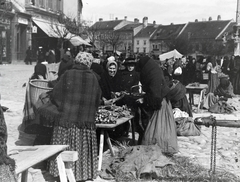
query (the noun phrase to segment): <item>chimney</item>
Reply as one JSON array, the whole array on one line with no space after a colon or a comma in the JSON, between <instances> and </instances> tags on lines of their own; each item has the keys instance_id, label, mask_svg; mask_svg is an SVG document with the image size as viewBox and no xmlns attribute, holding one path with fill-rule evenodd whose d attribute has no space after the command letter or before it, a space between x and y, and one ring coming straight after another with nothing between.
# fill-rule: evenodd
<instances>
[{"instance_id":1,"label":"chimney","mask_svg":"<svg viewBox=\"0 0 240 182\"><path fill-rule=\"evenodd\" d=\"M139 23L139 19L138 18L134 18L134 23Z\"/></svg>"},{"instance_id":2,"label":"chimney","mask_svg":"<svg viewBox=\"0 0 240 182\"><path fill-rule=\"evenodd\" d=\"M118 17L115 17L115 20L118 20Z\"/></svg>"},{"instance_id":3,"label":"chimney","mask_svg":"<svg viewBox=\"0 0 240 182\"><path fill-rule=\"evenodd\" d=\"M212 21L212 17L209 17L208 21Z\"/></svg>"},{"instance_id":4,"label":"chimney","mask_svg":"<svg viewBox=\"0 0 240 182\"><path fill-rule=\"evenodd\" d=\"M217 18L218 21L222 20L221 19L221 15L218 15Z\"/></svg>"},{"instance_id":5,"label":"chimney","mask_svg":"<svg viewBox=\"0 0 240 182\"><path fill-rule=\"evenodd\" d=\"M124 20L126 21L127 20L127 16L124 16Z\"/></svg>"},{"instance_id":6,"label":"chimney","mask_svg":"<svg viewBox=\"0 0 240 182\"><path fill-rule=\"evenodd\" d=\"M103 18L99 18L100 23L102 20L103 22Z\"/></svg>"},{"instance_id":7,"label":"chimney","mask_svg":"<svg viewBox=\"0 0 240 182\"><path fill-rule=\"evenodd\" d=\"M143 23L144 27L147 27L148 23L148 17L144 17L143 19Z\"/></svg>"}]
</instances>

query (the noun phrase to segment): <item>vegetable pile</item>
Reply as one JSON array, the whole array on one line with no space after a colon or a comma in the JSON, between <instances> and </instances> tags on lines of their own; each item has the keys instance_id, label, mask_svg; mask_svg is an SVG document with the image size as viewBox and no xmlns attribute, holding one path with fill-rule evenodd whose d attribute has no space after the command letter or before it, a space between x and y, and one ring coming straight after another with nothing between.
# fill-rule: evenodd
<instances>
[{"instance_id":1,"label":"vegetable pile","mask_svg":"<svg viewBox=\"0 0 240 182\"><path fill-rule=\"evenodd\" d=\"M121 106L112 105L110 106L100 106L97 112L95 122L98 124L116 124L116 120L119 118L124 117L129 117L131 114L131 112L129 108L125 105Z\"/></svg>"}]
</instances>

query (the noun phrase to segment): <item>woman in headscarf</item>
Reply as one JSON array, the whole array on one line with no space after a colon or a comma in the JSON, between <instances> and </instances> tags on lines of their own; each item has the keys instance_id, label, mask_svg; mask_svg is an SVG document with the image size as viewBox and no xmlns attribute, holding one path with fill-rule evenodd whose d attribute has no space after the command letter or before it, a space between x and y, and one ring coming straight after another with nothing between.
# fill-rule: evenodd
<instances>
[{"instance_id":1,"label":"woman in headscarf","mask_svg":"<svg viewBox=\"0 0 240 182\"><path fill-rule=\"evenodd\" d=\"M217 63L216 59L211 57L208 57L207 62L208 62L207 65L206 69L209 73L208 89L207 90L206 94L210 93L214 93L219 84L218 72L219 72L220 67Z\"/></svg>"},{"instance_id":2,"label":"woman in headscarf","mask_svg":"<svg viewBox=\"0 0 240 182\"><path fill-rule=\"evenodd\" d=\"M78 152L78 160L73 164L72 168L77 181L84 181L90 179L95 179L97 176L97 161L98 161L95 116L100 102L101 90L95 74L90 69L93 59L91 54L84 52L79 52L76 57L73 67L65 72L60 78L60 79L54 87L50 98L51 102L44 105L37 110L41 117L41 121L44 125L53 126L53 132L50 144L55 145L69 145L68 151L69 150ZM57 165L55 161L50 161L48 168L49 172L54 176L58 176Z\"/></svg>"},{"instance_id":3,"label":"woman in headscarf","mask_svg":"<svg viewBox=\"0 0 240 182\"><path fill-rule=\"evenodd\" d=\"M0 104L0 181L5 182L17 182L17 180L15 172L15 161L8 156L7 153L7 128L4 117L2 106Z\"/></svg>"},{"instance_id":4,"label":"woman in headscarf","mask_svg":"<svg viewBox=\"0 0 240 182\"><path fill-rule=\"evenodd\" d=\"M139 59L138 68L140 72L140 81L143 87L143 90L146 94L140 99L137 101L141 104L140 106L142 109L142 113L145 112L147 117L146 116L144 120L143 116L139 119L142 120L142 125L144 129L144 134L142 144L149 145L154 144L158 144L162 150L163 153L172 154L178 152L176 125L173 116L172 108L170 102L165 99L170 89L166 83L162 69L149 57L146 56Z\"/></svg>"},{"instance_id":5,"label":"woman in headscarf","mask_svg":"<svg viewBox=\"0 0 240 182\"><path fill-rule=\"evenodd\" d=\"M170 91L167 96L167 97L170 101L173 109L175 108L179 108L182 111L184 111L188 113L191 118L193 116L192 111L189 103L186 96L186 89L185 87L180 81L176 80L171 80L169 83Z\"/></svg>"},{"instance_id":6,"label":"woman in headscarf","mask_svg":"<svg viewBox=\"0 0 240 182\"><path fill-rule=\"evenodd\" d=\"M121 79L120 74L118 71L118 66L117 61L116 63L114 59L108 59L107 63L106 64L106 71L103 71L102 75L101 73L100 84L102 92L102 96L104 103L105 104L109 104L107 103L112 102L112 92L119 92L121 91L120 84L119 84Z\"/></svg>"}]
</instances>

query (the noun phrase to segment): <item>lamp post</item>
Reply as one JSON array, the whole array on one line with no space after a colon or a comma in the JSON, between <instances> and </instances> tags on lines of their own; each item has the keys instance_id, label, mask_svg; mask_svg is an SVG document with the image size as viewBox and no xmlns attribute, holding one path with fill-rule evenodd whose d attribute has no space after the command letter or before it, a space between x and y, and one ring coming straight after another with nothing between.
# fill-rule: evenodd
<instances>
[{"instance_id":1,"label":"lamp post","mask_svg":"<svg viewBox=\"0 0 240 182\"><path fill-rule=\"evenodd\" d=\"M236 19L236 27L234 28L236 32L235 31L234 41L235 43L234 56L240 56L240 37L239 33L240 27L240 11L239 13L240 8L240 4L239 0L237 0L237 4Z\"/></svg>"}]
</instances>

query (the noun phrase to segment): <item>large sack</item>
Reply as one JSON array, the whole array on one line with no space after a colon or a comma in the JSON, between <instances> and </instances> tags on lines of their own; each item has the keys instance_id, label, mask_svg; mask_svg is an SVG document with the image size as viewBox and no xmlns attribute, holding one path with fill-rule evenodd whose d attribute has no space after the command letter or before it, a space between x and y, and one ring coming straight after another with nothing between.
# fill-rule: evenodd
<instances>
[{"instance_id":1,"label":"large sack","mask_svg":"<svg viewBox=\"0 0 240 182\"><path fill-rule=\"evenodd\" d=\"M177 135L180 136L199 136L201 133L201 127L198 125L196 125L191 117L178 117L180 118L175 118L175 120L177 128Z\"/></svg>"},{"instance_id":2,"label":"large sack","mask_svg":"<svg viewBox=\"0 0 240 182\"><path fill-rule=\"evenodd\" d=\"M174 119L172 109L170 102L167 103L166 99L163 99L161 109L159 110L154 111L154 112L151 118L145 131L145 132L142 143L144 145L153 145L157 144L161 149L163 153L169 154L173 154L178 152L177 135L176 129L176 125Z\"/></svg>"}]
</instances>

